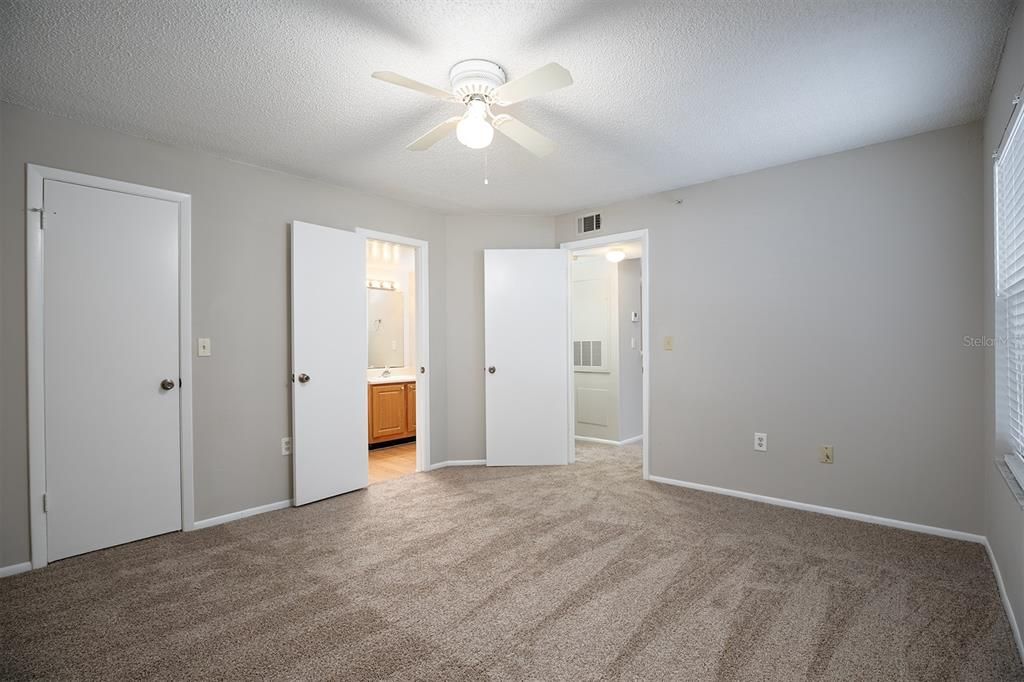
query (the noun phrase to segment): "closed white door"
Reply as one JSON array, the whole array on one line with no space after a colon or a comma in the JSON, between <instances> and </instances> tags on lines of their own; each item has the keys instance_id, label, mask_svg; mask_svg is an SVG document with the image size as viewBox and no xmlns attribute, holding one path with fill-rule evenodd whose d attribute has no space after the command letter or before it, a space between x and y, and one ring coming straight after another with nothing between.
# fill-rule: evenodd
<instances>
[{"instance_id":1,"label":"closed white door","mask_svg":"<svg viewBox=\"0 0 1024 682\"><path fill-rule=\"evenodd\" d=\"M542 250L485 250L485 308L486 458L488 466L568 464L569 451L569 256L566 250L546 249Z\"/></svg>"},{"instance_id":2,"label":"closed white door","mask_svg":"<svg viewBox=\"0 0 1024 682\"><path fill-rule=\"evenodd\" d=\"M179 373L179 205L173 202L46 179L42 188L47 212L43 234L44 373L47 559L53 560L181 529Z\"/></svg>"},{"instance_id":3,"label":"closed white door","mask_svg":"<svg viewBox=\"0 0 1024 682\"><path fill-rule=\"evenodd\" d=\"M293 384L293 458L294 502L297 506L368 486L367 375L368 351L365 239L356 233L295 221L292 226L291 265Z\"/></svg>"}]
</instances>

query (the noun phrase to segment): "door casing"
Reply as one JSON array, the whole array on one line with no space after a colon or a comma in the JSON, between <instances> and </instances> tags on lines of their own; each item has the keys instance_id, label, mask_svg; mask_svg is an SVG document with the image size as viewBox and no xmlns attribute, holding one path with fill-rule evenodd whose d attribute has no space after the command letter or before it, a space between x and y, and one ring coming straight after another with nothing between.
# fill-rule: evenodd
<instances>
[{"instance_id":1,"label":"door casing","mask_svg":"<svg viewBox=\"0 0 1024 682\"><path fill-rule=\"evenodd\" d=\"M52 180L178 203L179 237L179 328L181 491L182 530L191 531L194 527L192 377L191 338L191 259L190 255L191 195L32 164L26 164L26 293L28 381L30 544L32 568L47 566L47 541L46 518L43 506L46 483L44 357L44 291L43 278L44 256L42 235L46 218L43 196L44 180Z\"/></svg>"}]
</instances>

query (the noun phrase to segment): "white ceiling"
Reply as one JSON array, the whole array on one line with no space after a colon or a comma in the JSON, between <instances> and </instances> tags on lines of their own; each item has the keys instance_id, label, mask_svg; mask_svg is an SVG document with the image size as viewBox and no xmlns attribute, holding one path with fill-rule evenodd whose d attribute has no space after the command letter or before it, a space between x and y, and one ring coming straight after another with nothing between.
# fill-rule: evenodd
<instances>
[{"instance_id":1,"label":"white ceiling","mask_svg":"<svg viewBox=\"0 0 1024 682\"><path fill-rule=\"evenodd\" d=\"M213 0L126 2L112 1L0 0L0 97L11 102L138 135L367 190L449 212L557 214L975 120L982 116L1012 9L1012 0L733 0L651 3L525 0L431 0L375 2ZM482 184L485 155L446 139L427 152L408 152L403 146L459 109L369 78L373 70L392 70L444 88L452 63L471 56L493 59L513 78L554 60L571 70L575 85L514 107L516 115L558 143L556 152L538 160L499 135L487 154L490 184Z\"/></svg>"}]
</instances>

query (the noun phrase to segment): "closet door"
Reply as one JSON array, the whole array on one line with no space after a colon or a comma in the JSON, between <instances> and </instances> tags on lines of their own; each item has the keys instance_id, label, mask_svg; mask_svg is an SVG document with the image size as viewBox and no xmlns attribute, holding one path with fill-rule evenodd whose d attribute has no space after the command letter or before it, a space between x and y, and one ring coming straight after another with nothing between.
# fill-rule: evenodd
<instances>
[{"instance_id":1,"label":"closet door","mask_svg":"<svg viewBox=\"0 0 1024 682\"><path fill-rule=\"evenodd\" d=\"M179 204L170 201L48 179L43 182L47 221L41 233L45 253L43 327L47 561L54 560L181 529L181 493L179 319Z\"/></svg>"},{"instance_id":2,"label":"closet door","mask_svg":"<svg viewBox=\"0 0 1024 682\"><path fill-rule=\"evenodd\" d=\"M486 458L488 466L568 464L570 435L569 371L569 256L566 250L545 249L541 250L484 250L485 282L484 296L485 308Z\"/></svg>"},{"instance_id":3,"label":"closet door","mask_svg":"<svg viewBox=\"0 0 1024 682\"><path fill-rule=\"evenodd\" d=\"M366 374L368 355L366 328L365 240L362 236L351 232L295 221L292 226L291 240L293 458L294 502L297 506L368 486L367 405Z\"/></svg>"}]
</instances>

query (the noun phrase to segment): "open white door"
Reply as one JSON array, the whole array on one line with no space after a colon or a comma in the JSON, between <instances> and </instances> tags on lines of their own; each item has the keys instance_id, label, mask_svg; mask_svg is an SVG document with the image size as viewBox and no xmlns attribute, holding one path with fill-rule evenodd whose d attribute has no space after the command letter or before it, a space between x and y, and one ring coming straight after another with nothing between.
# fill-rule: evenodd
<instances>
[{"instance_id":1,"label":"open white door","mask_svg":"<svg viewBox=\"0 0 1024 682\"><path fill-rule=\"evenodd\" d=\"M365 246L363 236L350 232L296 221L292 224L291 259L293 407L293 457L294 505L301 505L368 486L368 461L366 368L368 354L366 328Z\"/></svg>"},{"instance_id":2,"label":"open white door","mask_svg":"<svg viewBox=\"0 0 1024 682\"><path fill-rule=\"evenodd\" d=\"M567 464L569 451L569 255L566 250L545 249L541 250L484 250L485 273L486 455L488 466Z\"/></svg>"}]
</instances>

